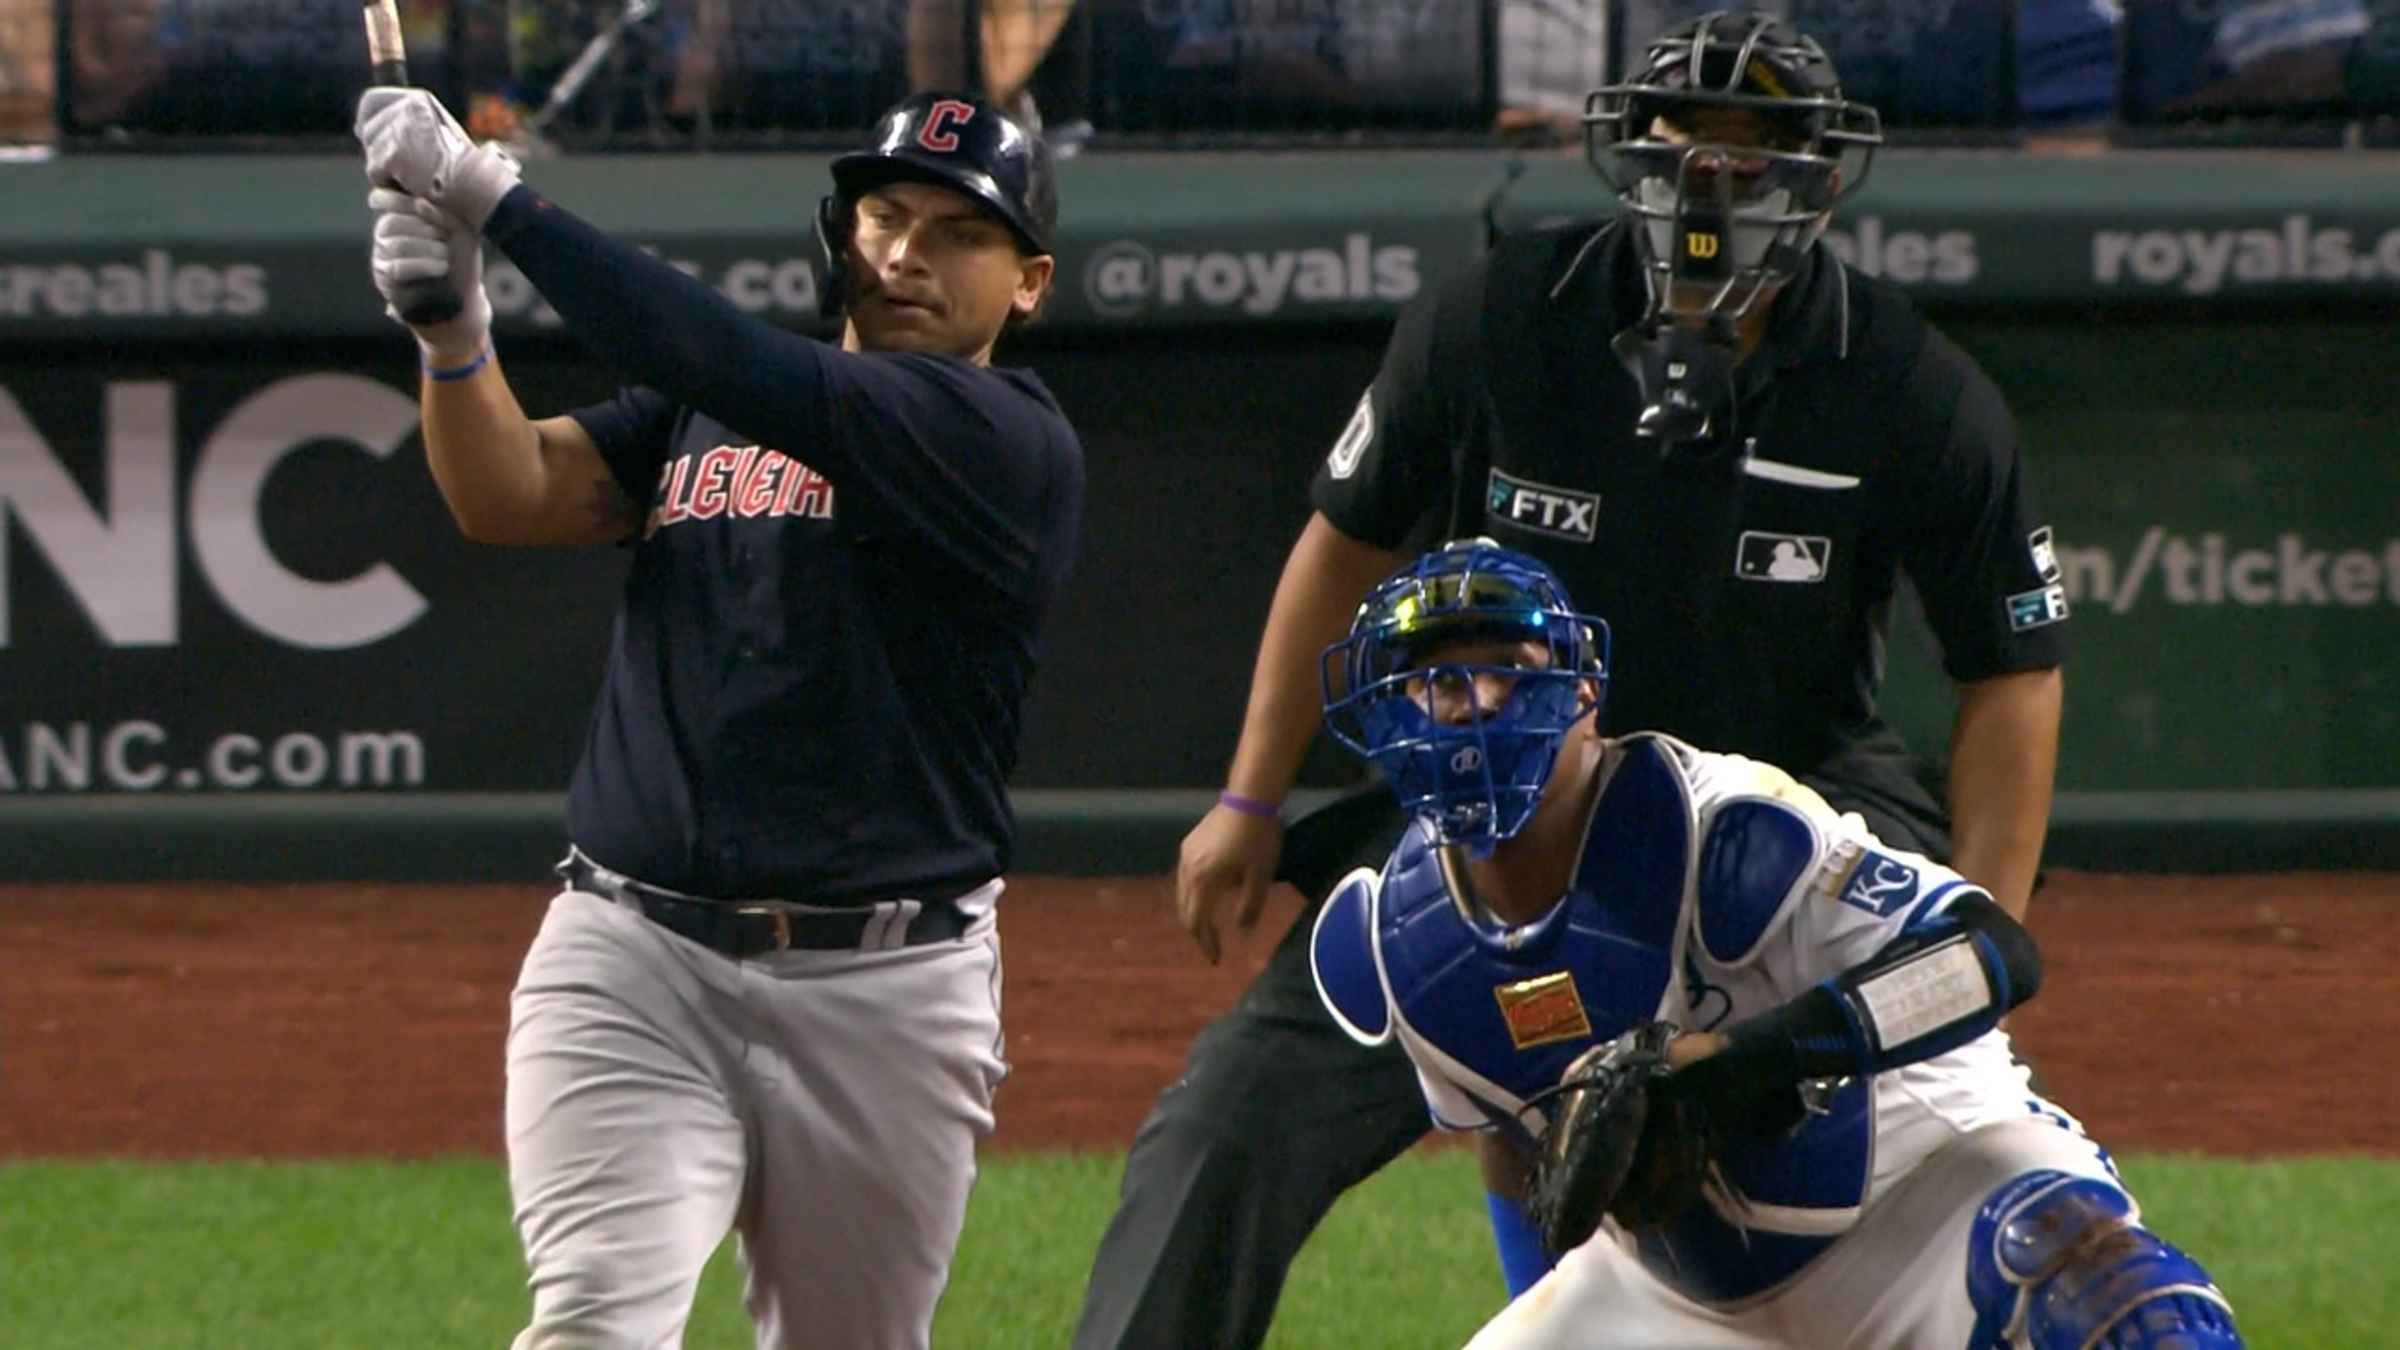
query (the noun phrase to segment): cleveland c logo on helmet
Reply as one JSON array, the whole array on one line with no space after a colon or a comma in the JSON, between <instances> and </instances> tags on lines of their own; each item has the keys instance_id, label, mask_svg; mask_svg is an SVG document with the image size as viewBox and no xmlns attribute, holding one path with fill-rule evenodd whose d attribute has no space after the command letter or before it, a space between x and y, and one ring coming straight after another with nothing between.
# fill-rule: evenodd
<instances>
[{"instance_id":1,"label":"cleveland c logo on helmet","mask_svg":"<svg viewBox=\"0 0 2400 1350\"><path fill-rule=\"evenodd\" d=\"M823 255L825 283L818 294L822 315L837 318L845 304L849 247L857 202L867 193L894 181L926 182L962 193L1007 225L1023 249L1034 254L1051 254L1056 225L1057 197L1052 155L1042 140L989 103L966 93L925 91L901 100L878 119L876 136L868 147L839 156L830 165L835 189L821 200L814 224Z\"/></svg>"},{"instance_id":2,"label":"cleveland c logo on helmet","mask_svg":"<svg viewBox=\"0 0 2400 1350\"><path fill-rule=\"evenodd\" d=\"M956 129L972 121L975 115L974 105L955 99L943 99L933 103L926 113L917 134L917 143L929 151L944 154L955 153L961 144Z\"/></svg>"}]
</instances>

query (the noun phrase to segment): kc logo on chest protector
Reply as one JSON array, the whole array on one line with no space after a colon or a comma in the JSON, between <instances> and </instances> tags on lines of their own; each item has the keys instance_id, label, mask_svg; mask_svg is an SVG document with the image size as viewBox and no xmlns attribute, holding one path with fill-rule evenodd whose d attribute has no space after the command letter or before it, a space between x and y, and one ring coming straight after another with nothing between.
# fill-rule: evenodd
<instances>
[{"instance_id":1,"label":"kc logo on chest protector","mask_svg":"<svg viewBox=\"0 0 2400 1350\"><path fill-rule=\"evenodd\" d=\"M1494 520L1538 533L1589 543L1596 539L1599 495L1519 479L1495 469L1490 471L1487 498L1488 515Z\"/></svg>"}]
</instances>

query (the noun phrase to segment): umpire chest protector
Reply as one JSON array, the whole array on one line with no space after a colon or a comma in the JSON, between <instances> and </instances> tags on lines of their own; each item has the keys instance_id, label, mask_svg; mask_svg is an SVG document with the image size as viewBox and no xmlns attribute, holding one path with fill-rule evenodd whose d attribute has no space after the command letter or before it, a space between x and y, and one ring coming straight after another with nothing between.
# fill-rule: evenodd
<instances>
[{"instance_id":1,"label":"umpire chest protector","mask_svg":"<svg viewBox=\"0 0 2400 1350\"><path fill-rule=\"evenodd\" d=\"M1449 536L1488 534L1551 565L1582 605L1611 619L1623 658L1609 716L1616 729L1670 728L1691 741L1789 764L1815 764L1827 751L1822 728L1871 719L1873 703L1861 696L1859 654L1881 626L1908 525L1910 467L1928 463L1947 438L1960 382L1949 361L1926 359L1929 329L1898 293L1855 274L1820 244L1776 303L1766 339L1735 371L1735 407L1713 418L1720 435L1667 453L1635 432L1644 397L1610 348L1612 337L1643 314L1644 294L1629 231L1608 223L1504 239L1439 323L1436 370L1457 395L1448 403L1453 465ZM1642 662L1702 673L1689 679L1643 672ZM1762 647L1778 655L1764 663L1747 654Z\"/></svg>"},{"instance_id":2,"label":"umpire chest protector","mask_svg":"<svg viewBox=\"0 0 2400 1350\"><path fill-rule=\"evenodd\" d=\"M1748 458L1854 478L1893 462L1905 447L1945 429L1906 397L1928 333L1912 305L1881 284L1855 274L1821 243L1774 304L1766 337L1737 368L1735 406L1716 434L1677 452L1671 464L1658 443L1635 434L1641 391L1608 346L1616 334L1642 317L1645 301L1627 229L1616 222L1568 227L1504 239L1485 261L1481 288L1451 321L1473 334L1460 349L1482 395L1480 408L1461 409L1462 468L1480 462L1510 475L1549 473L1574 477L1599 490L1649 487L1662 478L1720 484ZM1581 527L1496 496L1484 501L1482 519L1512 522L1525 533L1570 538Z\"/></svg>"}]
</instances>

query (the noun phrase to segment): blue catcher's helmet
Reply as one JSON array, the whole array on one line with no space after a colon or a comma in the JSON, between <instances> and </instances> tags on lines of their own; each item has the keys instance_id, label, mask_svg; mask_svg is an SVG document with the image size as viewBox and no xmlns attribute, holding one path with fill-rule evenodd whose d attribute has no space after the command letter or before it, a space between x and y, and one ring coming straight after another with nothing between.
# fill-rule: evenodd
<instances>
[{"instance_id":1,"label":"blue catcher's helmet","mask_svg":"<svg viewBox=\"0 0 2400 1350\"><path fill-rule=\"evenodd\" d=\"M1328 647L1320 658L1327 727L1339 742L1378 766L1408 812L1425 820L1439 844L1469 844L1480 851L1519 832L1535 811L1563 738L1577 720L1598 710L1607 679L1608 629L1602 619L1577 612L1557 577L1539 561L1483 538L1456 540L1426 554L1378 586L1361 604L1347 638ZM1448 643L1491 640L1538 643L1548 656L1546 665L1426 664L1427 658ZM1487 711L1475 697L1452 701L1448 718L1436 717L1428 691L1447 681L1472 689L1478 675L1498 675L1513 682L1497 707Z\"/></svg>"}]
</instances>

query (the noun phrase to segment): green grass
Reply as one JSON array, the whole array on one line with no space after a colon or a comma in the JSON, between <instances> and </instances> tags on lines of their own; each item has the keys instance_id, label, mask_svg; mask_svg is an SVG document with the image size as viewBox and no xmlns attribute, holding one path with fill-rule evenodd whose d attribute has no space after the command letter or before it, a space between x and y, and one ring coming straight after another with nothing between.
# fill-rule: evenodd
<instances>
[{"instance_id":1,"label":"green grass","mask_svg":"<svg viewBox=\"0 0 2400 1350\"><path fill-rule=\"evenodd\" d=\"M0 1166L0 1342L14 1350L221 1350L506 1346L526 1312L523 1278L499 1166L483 1159L439 1163L161 1166L109 1162ZM2400 1229L2400 1162L2324 1158L2248 1164L2152 1156L2124 1165L2151 1222L2204 1260L2236 1303L2252 1346L2322 1350L2389 1345L2400 1322L2400 1283L2388 1279L2386 1249ZM1345 1199L1294 1270L1271 1347L1457 1347L1498 1305L1499 1289L1470 1158L1451 1152L1408 1158ZM1067 1342L1093 1247L1113 1205L1116 1158L1065 1156L1003 1159L986 1168L934 1339L941 1350L1054 1350ZM736 1350L749 1344L731 1260L723 1253L705 1277L687 1344L697 1350Z\"/></svg>"}]
</instances>

